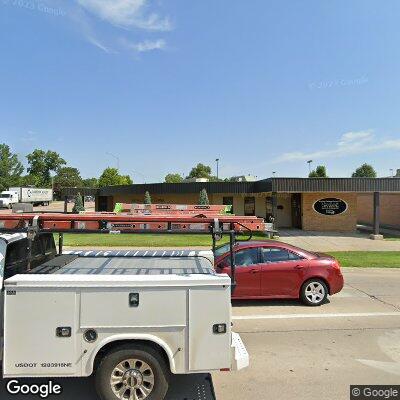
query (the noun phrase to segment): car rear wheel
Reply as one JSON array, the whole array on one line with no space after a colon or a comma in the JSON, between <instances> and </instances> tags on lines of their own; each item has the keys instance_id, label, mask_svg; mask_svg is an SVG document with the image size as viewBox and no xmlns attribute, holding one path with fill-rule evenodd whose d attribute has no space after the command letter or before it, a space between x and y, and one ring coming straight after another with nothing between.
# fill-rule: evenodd
<instances>
[{"instance_id":1,"label":"car rear wheel","mask_svg":"<svg viewBox=\"0 0 400 400\"><path fill-rule=\"evenodd\" d=\"M324 281L317 279L312 279L305 282L302 286L300 296L303 303L309 306L319 306L324 303L326 299L328 294L328 290L327 286Z\"/></svg>"},{"instance_id":2,"label":"car rear wheel","mask_svg":"<svg viewBox=\"0 0 400 400\"><path fill-rule=\"evenodd\" d=\"M169 370L165 361L161 355L150 346L140 345L135 346L122 346L112 351L103 358L96 373L96 388L99 395L102 400L163 400L168 390Z\"/></svg>"}]
</instances>

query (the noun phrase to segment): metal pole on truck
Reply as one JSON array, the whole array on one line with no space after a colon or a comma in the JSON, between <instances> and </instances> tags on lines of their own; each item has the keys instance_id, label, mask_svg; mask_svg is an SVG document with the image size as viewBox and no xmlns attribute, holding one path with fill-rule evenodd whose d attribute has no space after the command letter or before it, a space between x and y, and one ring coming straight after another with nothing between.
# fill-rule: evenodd
<instances>
[{"instance_id":1,"label":"metal pole on truck","mask_svg":"<svg viewBox=\"0 0 400 400\"><path fill-rule=\"evenodd\" d=\"M232 229L230 232L230 254L231 274L231 292L233 293L235 289L236 285L236 275L235 256L234 250L235 238L235 233Z\"/></svg>"},{"instance_id":2,"label":"metal pole on truck","mask_svg":"<svg viewBox=\"0 0 400 400\"><path fill-rule=\"evenodd\" d=\"M59 235L59 253L61 256L63 249L63 233L60 232L58 235Z\"/></svg>"}]
</instances>

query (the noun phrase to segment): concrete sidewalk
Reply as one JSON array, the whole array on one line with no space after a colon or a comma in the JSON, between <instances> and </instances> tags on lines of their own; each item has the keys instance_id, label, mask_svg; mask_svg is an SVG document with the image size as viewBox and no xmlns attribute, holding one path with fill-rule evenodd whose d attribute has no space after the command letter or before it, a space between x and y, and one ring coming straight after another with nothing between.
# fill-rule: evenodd
<instances>
[{"instance_id":1,"label":"concrete sidewalk","mask_svg":"<svg viewBox=\"0 0 400 400\"><path fill-rule=\"evenodd\" d=\"M385 240L373 240L369 239L369 235L357 232L353 233L345 232L340 233L334 232L313 232L291 229L289 230L280 230L279 234L282 241L301 248L311 251L318 251L322 252L335 251L400 251L400 240L395 240L391 241Z\"/></svg>"}]
</instances>

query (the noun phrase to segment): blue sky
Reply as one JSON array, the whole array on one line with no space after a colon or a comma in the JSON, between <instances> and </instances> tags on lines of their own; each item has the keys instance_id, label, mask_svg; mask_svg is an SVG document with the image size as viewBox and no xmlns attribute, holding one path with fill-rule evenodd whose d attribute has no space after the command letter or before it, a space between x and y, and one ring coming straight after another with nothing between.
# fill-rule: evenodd
<instances>
[{"instance_id":1,"label":"blue sky","mask_svg":"<svg viewBox=\"0 0 400 400\"><path fill-rule=\"evenodd\" d=\"M119 157L121 171L132 175L136 182L161 180L169 172L187 173L194 164L201 162L215 166L215 158L220 158L220 177L251 173L263 179L276 171L277 176L304 176L308 173L307 160L326 165L330 176L348 176L363 162L373 163L380 176L388 176L390 169L400 168L400 31L398 27L400 4L397 0L306 1L286 0L217 1L153 0L0 0L0 142L6 142L22 157L36 147L58 151L71 165L80 169L84 177L98 176L105 167L117 165L110 153Z\"/></svg>"}]
</instances>

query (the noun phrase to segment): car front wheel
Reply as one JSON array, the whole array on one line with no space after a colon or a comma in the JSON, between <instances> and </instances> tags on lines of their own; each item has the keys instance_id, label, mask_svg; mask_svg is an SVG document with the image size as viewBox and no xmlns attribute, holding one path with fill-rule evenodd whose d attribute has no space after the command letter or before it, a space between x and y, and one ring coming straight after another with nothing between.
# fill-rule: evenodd
<instances>
[{"instance_id":1,"label":"car front wheel","mask_svg":"<svg viewBox=\"0 0 400 400\"><path fill-rule=\"evenodd\" d=\"M309 306L319 306L324 303L327 297L328 293L328 289L326 284L322 280L316 279L312 279L305 282L302 286L300 296L303 303Z\"/></svg>"}]
</instances>

